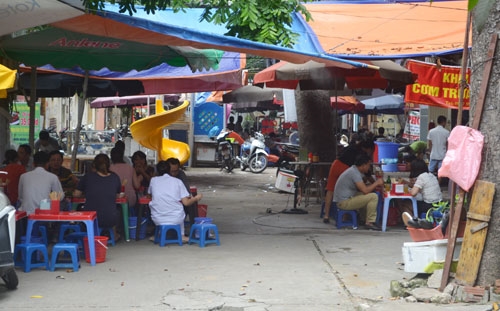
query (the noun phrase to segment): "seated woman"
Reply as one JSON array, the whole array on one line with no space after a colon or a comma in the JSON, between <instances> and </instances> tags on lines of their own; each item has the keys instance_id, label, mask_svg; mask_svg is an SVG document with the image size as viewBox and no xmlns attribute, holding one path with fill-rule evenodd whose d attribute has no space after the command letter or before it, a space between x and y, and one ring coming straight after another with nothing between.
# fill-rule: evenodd
<instances>
[{"instance_id":1,"label":"seated woman","mask_svg":"<svg viewBox=\"0 0 500 311\"><path fill-rule=\"evenodd\" d=\"M120 236L116 233L116 225L118 224L119 214L116 205L116 198L121 190L121 183L118 175L110 171L110 158L105 154L98 154L93 161L93 166L94 170L84 175L79 182L73 194L76 197L84 195L86 200L83 211L97 211L98 225L102 228L113 228L115 231L115 239L118 240Z\"/></svg>"},{"instance_id":2,"label":"seated woman","mask_svg":"<svg viewBox=\"0 0 500 311\"><path fill-rule=\"evenodd\" d=\"M136 151L132 156L132 161L140 186L138 190L139 194L144 194L148 188L151 178L155 175L154 167L147 165L147 158L145 153L141 151Z\"/></svg>"},{"instance_id":3,"label":"seated woman","mask_svg":"<svg viewBox=\"0 0 500 311\"><path fill-rule=\"evenodd\" d=\"M152 198L152 199L149 205L151 210L151 217L155 225L179 224L181 228L181 234L185 241L184 232L184 224L185 214L183 205L188 206L200 201L202 197L202 194L198 194L192 198L181 180L169 175L170 169L169 163L165 161L160 161L157 165L157 172L158 176L151 179L150 185L148 191Z\"/></svg>"},{"instance_id":4,"label":"seated woman","mask_svg":"<svg viewBox=\"0 0 500 311\"><path fill-rule=\"evenodd\" d=\"M122 149L114 147L110 152L112 164L110 166L110 170L119 176L121 183L124 187L124 192L127 197L129 207L131 208L135 207L137 200L136 189L140 189L140 183L137 175L134 169L131 165L124 162L124 153Z\"/></svg>"},{"instance_id":5,"label":"seated woman","mask_svg":"<svg viewBox=\"0 0 500 311\"><path fill-rule=\"evenodd\" d=\"M409 186L411 187L410 194L415 197L417 196L417 201L419 215L413 215L417 217L421 214L426 213L431 208L433 203L436 203L442 200L442 192L437 177L428 171L428 167L424 160L418 159L411 162L410 182ZM418 197L420 193L421 198Z\"/></svg>"}]
</instances>

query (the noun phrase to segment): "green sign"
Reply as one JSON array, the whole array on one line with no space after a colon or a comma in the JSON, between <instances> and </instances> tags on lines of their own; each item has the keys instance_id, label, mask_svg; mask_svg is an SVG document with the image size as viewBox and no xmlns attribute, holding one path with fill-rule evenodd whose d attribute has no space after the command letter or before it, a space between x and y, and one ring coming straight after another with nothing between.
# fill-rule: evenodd
<instances>
[{"instance_id":1,"label":"green sign","mask_svg":"<svg viewBox=\"0 0 500 311\"><path fill-rule=\"evenodd\" d=\"M11 114L12 119L10 124L11 142L14 145L18 146L22 144L29 144L29 140L30 108L26 102L15 102L13 110ZM40 103L36 103L35 106L35 138L37 135L40 130Z\"/></svg>"}]
</instances>

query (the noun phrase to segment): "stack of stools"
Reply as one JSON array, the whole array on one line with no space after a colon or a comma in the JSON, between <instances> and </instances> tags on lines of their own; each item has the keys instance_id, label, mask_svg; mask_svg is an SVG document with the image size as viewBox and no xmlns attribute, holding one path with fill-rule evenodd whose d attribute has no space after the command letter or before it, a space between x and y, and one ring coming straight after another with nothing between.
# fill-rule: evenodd
<instances>
[{"instance_id":1,"label":"stack of stools","mask_svg":"<svg viewBox=\"0 0 500 311\"><path fill-rule=\"evenodd\" d=\"M79 224L63 223L60 226L59 233L58 242L61 243L65 241L65 238L67 231L70 231L69 234L76 232L81 232L81 229Z\"/></svg>"},{"instance_id":2,"label":"stack of stools","mask_svg":"<svg viewBox=\"0 0 500 311\"><path fill-rule=\"evenodd\" d=\"M56 267L57 268L72 268L74 272L77 272L79 269L79 267L78 244L74 243L56 243L52 249L52 253L50 267L50 271L54 271ZM71 259L71 263L62 262L58 262L57 259L61 251L64 255L65 252L69 253Z\"/></svg>"},{"instance_id":3,"label":"stack of stools","mask_svg":"<svg viewBox=\"0 0 500 311\"><path fill-rule=\"evenodd\" d=\"M338 208L336 204L336 202L332 202L331 207L329 212L329 216L334 218L336 222L336 226L338 230L339 229L343 227L351 227L354 229L358 229L357 212L354 210L343 210ZM320 214L320 217L323 218L324 214L324 204L323 202L322 207ZM344 219L344 215L348 215L347 220L342 220Z\"/></svg>"},{"instance_id":4,"label":"stack of stools","mask_svg":"<svg viewBox=\"0 0 500 311\"><path fill-rule=\"evenodd\" d=\"M181 228L179 224L175 225L157 225L155 229L154 238L154 242L155 244L159 244L160 247L164 247L167 244L178 244L181 246L183 245L182 241ZM168 239L167 235L169 231L175 231L176 235L176 239Z\"/></svg>"},{"instance_id":5,"label":"stack of stools","mask_svg":"<svg viewBox=\"0 0 500 311\"><path fill-rule=\"evenodd\" d=\"M24 268L24 272L30 272L32 268L44 267L49 271L49 261L47 247L44 243L23 243L15 245L14 256L15 266Z\"/></svg>"},{"instance_id":6,"label":"stack of stools","mask_svg":"<svg viewBox=\"0 0 500 311\"><path fill-rule=\"evenodd\" d=\"M63 243L74 243L78 245L78 250L81 257L85 257L84 249L83 238L87 236L87 232L74 232L69 234L64 237Z\"/></svg>"},{"instance_id":7,"label":"stack of stools","mask_svg":"<svg viewBox=\"0 0 500 311\"><path fill-rule=\"evenodd\" d=\"M220 245L219 235L217 227L215 224L210 224L204 223L196 224L196 223L191 226L188 244L197 243L201 247L205 247L206 244L213 244ZM213 235L213 238L209 237Z\"/></svg>"}]
</instances>

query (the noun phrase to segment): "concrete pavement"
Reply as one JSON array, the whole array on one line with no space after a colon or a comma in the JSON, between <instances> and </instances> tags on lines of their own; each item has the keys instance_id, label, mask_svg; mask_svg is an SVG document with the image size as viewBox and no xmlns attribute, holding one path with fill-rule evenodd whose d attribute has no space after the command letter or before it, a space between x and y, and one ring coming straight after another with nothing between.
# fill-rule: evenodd
<instances>
[{"instance_id":1,"label":"concrete pavement","mask_svg":"<svg viewBox=\"0 0 500 311\"><path fill-rule=\"evenodd\" d=\"M401 248L404 242L411 241L408 233L402 228L392 227L386 233L363 230L336 229L333 224L324 224L319 217L320 205L314 198L306 208L308 214L299 215L278 213L293 205L293 195L276 191L274 187L275 169L268 169L262 175L236 170L231 174L223 173L215 168L191 168L187 172L191 182L205 196L201 202L208 205L208 214L218 226L222 246L171 245L162 248L147 240L123 242L109 248L106 261L93 267L81 260L81 270L72 274L61 268L53 272L37 269L29 273L17 270L20 281L18 290L9 291L0 285L0 309L11 310L39 309L52 310L88 310L93 309L120 310L219 310L234 311L365 310L460 310L484 311L490 308L486 305L462 304L440 305L407 302L389 297L390 280L411 279L414 275L403 271Z\"/></svg>"}]
</instances>

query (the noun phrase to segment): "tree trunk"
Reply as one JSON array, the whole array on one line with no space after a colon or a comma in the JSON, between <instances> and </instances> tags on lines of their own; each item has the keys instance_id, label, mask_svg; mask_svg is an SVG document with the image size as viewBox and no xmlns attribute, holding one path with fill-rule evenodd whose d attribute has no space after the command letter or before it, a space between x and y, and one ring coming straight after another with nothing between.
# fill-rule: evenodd
<instances>
[{"instance_id":1,"label":"tree trunk","mask_svg":"<svg viewBox=\"0 0 500 311\"><path fill-rule=\"evenodd\" d=\"M295 91L296 100L297 118L300 136L300 147L305 149L309 152L318 155L321 162L333 162L336 156L336 140L335 133L336 127L334 112L331 108L330 103L330 96L328 91L316 91Z\"/></svg>"},{"instance_id":2,"label":"tree trunk","mask_svg":"<svg viewBox=\"0 0 500 311\"><path fill-rule=\"evenodd\" d=\"M490 13L487 24L480 34L475 28L473 31L473 40L471 74L471 119L481 118L480 127L479 129L485 137L485 143L482 155L482 159L481 170L479 174L478 179L489 181L498 184L500 181L500 150L500 132L498 128L500 97L498 85L500 81L500 48L497 41L496 51L489 81L481 81L487 58L488 49L492 36L497 36L497 24L500 19L500 11L495 7ZM500 257L498 251L498 241L500 241L500 192L497 188L493 202L491 218L488 228L488 233L476 283L478 285L484 286L494 284L495 280L500 278ZM488 83L488 90L486 95L482 116L475 115L476 102L478 99L480 87L482 83Z\"/></svg>"}]
</instances>

